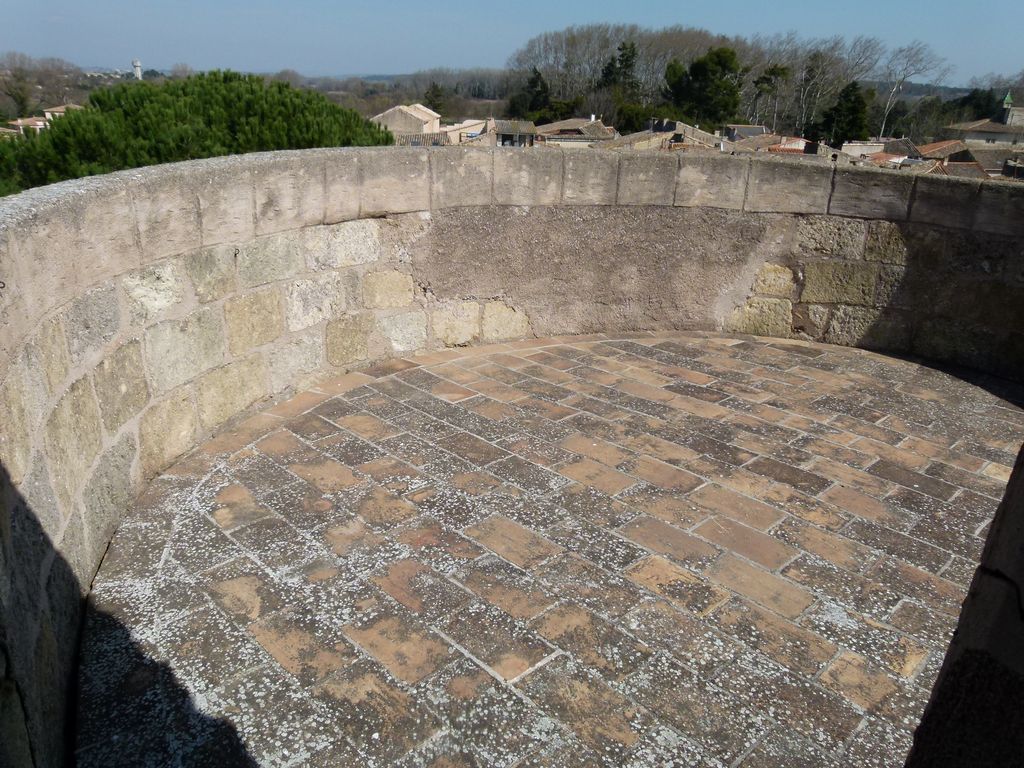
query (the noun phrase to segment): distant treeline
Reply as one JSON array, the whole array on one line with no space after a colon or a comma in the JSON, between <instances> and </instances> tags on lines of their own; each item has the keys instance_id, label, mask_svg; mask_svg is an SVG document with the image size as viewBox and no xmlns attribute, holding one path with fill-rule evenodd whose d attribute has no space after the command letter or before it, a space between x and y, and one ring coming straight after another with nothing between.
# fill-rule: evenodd
<instances>
[{"instance_id":1,"label":"distant treeline","mask_svg":"<svg viewBox=\"0 0 1024 768\"><path fill-rule=\"evenodd\" d=\"M0 142L0 195L58 181L167 162L268 150L388 144L392 141L390 134L354 112L331 103L323 95L282 82L268 82L258 76L216 71L160 83L132 82L92 91L86 109L70 111L64 116L54 119L47 130Z\"/></svg>"}]
</instances>

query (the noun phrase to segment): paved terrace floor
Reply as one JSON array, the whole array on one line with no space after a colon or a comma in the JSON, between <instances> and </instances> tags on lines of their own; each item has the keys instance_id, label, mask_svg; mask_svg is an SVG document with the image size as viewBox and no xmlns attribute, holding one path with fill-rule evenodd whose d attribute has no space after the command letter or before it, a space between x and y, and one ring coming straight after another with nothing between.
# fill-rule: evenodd
<instances>
[{"instance_id":1,"label":"paved terrace floor","mask_svg":"<svg viewBox=\"0 0 1024 768\"><path fill-rule=\"evenodd\" d=\"M232 724L252 760L268 765L381 766L876 766L902 765L1024 430L1022 411L986 391L926 367L852 349L706 335L675 334L549 339L440 353L392 363L326 383L222 433L155 482L117 534L95 584L82 664L79 757L82 766L163 764L171 753L185 765L237 764L222 717Z\"/></svg>"}]
</instances>

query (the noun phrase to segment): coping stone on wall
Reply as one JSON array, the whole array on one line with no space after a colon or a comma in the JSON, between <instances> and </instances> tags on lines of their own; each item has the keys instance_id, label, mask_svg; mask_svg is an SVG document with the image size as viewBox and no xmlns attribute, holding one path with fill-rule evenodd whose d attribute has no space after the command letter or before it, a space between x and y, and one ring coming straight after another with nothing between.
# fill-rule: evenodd
<instances>
[{"instance_id":1,"label":"coping stone on wall","mask_svg":"<svg viewBox=\"0 0 1024 768\"><path fill-rule=\"evenodd\" d=\"M324 151L325 177L325 203L324 224L333 224L359 218L360 204L360 155L358 150L348 148Z\"/></svg>"},{"instance_id":2,"label":"coping stone on wall","mask_svg":"<svg viewBox=\"0 0 1024 768\"><path fill-rule=\"evenodd\" d=\"M280 152L269 156L257 166L253 175L255 201L256 235L263 235L315 225L323 224L325 216L325 167L322 153L316 152L305 155L299 152Z\"/></svg>"},{"instance_id":3,"label":"coping stone on wall","mask_svg":"<svg viewBox=\"0 0 1024 768\"><path fill-rule=\"evenodd\" d=\"M494 178L493 154L485 149L469 147L453 147L428 150L431 188L431 205L435 209L481 205L490 205Z\"/></svg>"},{"instance_id":4,"label":"coping stone on wall","mask_svg":"<svg viewBox=\"0 0 1024 768\"><path fill-rule=\"evenodd\" d=\"M202 231L202 242L204 246L226 243L247 243L255 237L255 210L253 176L254 163L212 162L198 171L199 185L200 218Z\"/></svg>"},{"instance_id":5,"label":"coping stone on wall","mask_svg":"<svg viewBox=\"0 0 1024 768\"><path fill-rule=\"evenodd\" d=\"M406 212L430 210L430 181L427 149L407 147L374 147L361 151L359 165L361 194L360 215L364 217Z\"/></svg>"},{"instance_id":6,"label":"coping stone on wall","mask_svg":"<svg viewBox=\"0 0 1024 768\"><path fill-rule=\"evenodd\" d=\"M978 180L964 179L929 175L916 177L909 218L913 222L950 227L969 229L973 223L982 182Z\"/></svg>"},{"instance_id":7,"label":"coping stone on wall","mask_svg":"<svg viewBox=\"0 0 1024 768\"><path fill-rule=\"evenodd\" d=\"M143 262L148 263L200 247L202 243L200 218L199 191L192 168L174 165L167 167L162 167L157 171L135 172L129 180L128 187L138 226Z\"/></svg>"},{"instance_id":8,"label":"coping stone on wall","mask_svg":"<svg viewBox=\"0 0 1024 768\"><path fill-rule=\"evenodd\" d=\"M563 159L564 172L562 203L569 205L615 205L620 169L620 155L616 152L591 150L587 151L576 151L570 150L565 152Z\"/></svg>"},{"instance_id":9,"label":"coping stone on wall","mask_svg":"<svg viewBox=\"0 0 1024 768\"><path fill-rule=\"evenodd\" d=\"M675 205L689 207L703 206L736 210L743 210L751 164L751 156L713 155L705 153L681 153L679 157L679 168L675 192Z\"/></svg>"},{"instance_id":10,"label":"coping stone on wall","mask_svg":"<svg viewBox=\"0 0 1024 768\"><path fill-rule=\"evenodd\" d=\"M862 218L879 218L897 221L906 220L915 176L897 171L862 168L836 167L834 175L833 189L829 202L828 210L829 214Z\"/></svg>"},{"instance_id":11,"label":"coping stone on wall","mask_svg":"<svg viewBox=\"0 0 1024 768\"><path fill-rule=\"evenodd\" d=\"M659 152L635 152L621 155L617 201L618 205L650 205L673 206L678 168L678 157L674 154L666 154Z\"/></svg>"},{"instance_id":12,"label":"coping stone on wall","mask_svg":"<svg viewBox=\"0 0 1024 768\"><path fill-rule=\"evenodd\" d=\"M1024 185L1019 182L1002 182L994 181L981 186L972 229L980 231L1013 236L1024 237Z\"/></svg>"},{"instance_id":13,"label":"coping stone on wall","mask_svg":"<svg viewBox=\"0 0 1024 768\"><path fill-rule=\"evenodd\" d=\"M834 169L831 164L819 164L797 159L781 158L753 158L750 173L744 210L752 212L797 213L827 214Z\"/></svg>"},{"instance_id":14,"label":"coping stone on wall","mask_svg":"<svg viewBox=\"0 0 1024 768\"><path fill-rule=\"evenodd\" d=\"M494 164L494 190L493 201L495 205L529 206L540 205L558 205L562 200L563 150L536 147L529 150L517 148L497 148L493 150Z\"/></svg>"}]
</instances>

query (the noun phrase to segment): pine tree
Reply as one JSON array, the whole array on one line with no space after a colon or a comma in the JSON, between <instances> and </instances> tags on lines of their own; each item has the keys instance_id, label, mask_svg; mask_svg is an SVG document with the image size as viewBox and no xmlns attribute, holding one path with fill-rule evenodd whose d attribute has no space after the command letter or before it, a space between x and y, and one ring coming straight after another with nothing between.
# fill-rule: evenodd
<instances>
[{"instance_id":1,"label":"pine tree","mask_svg":"<svg viewBox=\"0 0 1024 768\"><path fill-rule=\"evenodd\" d=\"M835 104L824 113L822 131L830 146L838 148L847 141L868 139L867 104L858 84L852 81L840 91Z\"/></svg>"}]
</instances>

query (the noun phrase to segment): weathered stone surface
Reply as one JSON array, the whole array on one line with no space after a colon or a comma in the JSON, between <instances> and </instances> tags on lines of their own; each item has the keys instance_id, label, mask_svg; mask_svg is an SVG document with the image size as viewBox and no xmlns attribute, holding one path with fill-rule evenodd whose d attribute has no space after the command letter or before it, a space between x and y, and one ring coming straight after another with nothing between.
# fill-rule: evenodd
<instances>
[{"instance_id":1,"label":"weathered stone surface","mask_svg":"<svg viewBox=\"0 0 1024 768\"><path fill-rule=\"evenodd\" d=\"M742 210L750 168L751 159L745 156L713 155L701 153L681 153L679 157L679 170L675 193L675 205L692 207L701 206Z\"/></svg>"},{"instance_id":2,"label":"weathered stone surface","mask_svg":"<svg viewBox=\"0 0 1024 768\"><path fill-rule=\"evenodd\" d=\"M961 179L942 176L918 175L916 181L912 205L909 215L911 221L938 225L946 227L970 228L974 219L981 182L975 179Z\"/></svg>"},{"instance_id":3,"label":"weathered stone surface","mask_svg":"<svg viewBox=\"0 0 1024 768\"><path fill-rule=\"evenodd\" d=\"M315 278L295 281L286 288L285 300L286 304L285 314L288 330L293 331L305 329L341 314L346 306L346 276L336 272L330 272Z\"/></svg>"},{"instance_id":4,"label":"weathered stone surface","mask_svg":"<svg viewBox=\"0 0 1024 768\"><path fill-rule=\"evenodd\" d=\"M58 497L65 508L69 508L71 499L84 482L88 470L101 448L102 442L102 430L100 412L88 378L84 377L75 381L54 408L46 424L45 431L46 452Z\"/></svg>"},{"instance_id":5,"label":"weathered stone surface","mask_svg":"<svg viewBox=\"0 0 1024 768\"><path fill-rule=\"evenodd\" d=\"M564 156L563 203L569 205L615 205L619 171L619 154L614 152L567 152Z\"/></svg>"},{"instance_id":6,"label":"weathered stone surface","mask_svg":"<svg viewBox=\"0 0 1024 768\"><path fill-rule=\"evenodd\" d=\"M364 217L378 214L428 210L430 206L430 179L426 149L407 147L388 147L363 150L360 155L360 168L361 194L360 215Z\"/></svg>"},{"instance_id":7,"label":"weathered stone surface","mask_svg":"<svg viewBox=\"0 0 1024 768\"><path fill-rule=\"evenodd\" d=\"M196 375L219 364L223 360L225 342L223 326L217 308L210 307L201 309L182 319L162 322L149 329L146 334L147 359L154 386L158 392L165 392L193 379Z\"/></svg>"},{"instance_id":8,"label":"weathered stone surface","mask_svg":"<svg viewBox=\"0 0 1024 768\"><path fill-rule=\"evenodd\" d=\"M360 203L359 151L351 149L341 149L324 152L325 172L325 225L358 218Z\"/></svg>"},{"instance_id":9,"label":"weathered stone surface","mask_svg":"<svg viewBox=\"0 0 1024 768\"><path fill-rule=\"evenodd\" d=\"M292 232L285 232L280 234L265 236L241 246L236 257L237 274L241 287L253 287L293 277L304 269L304 259L300 239Z\"/></svg>"},{"instance_id":10,"label":"weathered stone surface","mask_svg":"<svg viewBox=\"0 0 1024 768\"><path fill-rule=\"evenodd\" d=\"M196 387L197 405L200 424L205 430L219 425L247 408L261 398L267 396L265 364L262 357L257 354L243 360L221 367L203 375L198 381Z\"/></svg>"},{"instance_id":11,"label":"weathered stone surface","mask_svg":"<svg viewBox=\"0 0 1024 768\"><path fill-rule=\"evenodd\" d=\"M903 265L907 263L909 251L909 241L903 227L895 223L883 221L872 221L867 224L867 233L864 251L865 260L891 264Z\"/></svg>"},{"instance_id":12,"label":"weathered stone surface","mask_svg":"<svg viewBox=\"0 0 1024 768\"><path fill-rule=\"evenodd\" d=\"M678 171L678 163L676 155L657 152L651 153L642 153L634 152L622 154L619 169L619 183L617 203L621 205L673 205Z\"/></svg>"},{"instance_id":13,"label":"weathered stone surface","mask_svg":"<svg viewBox=\"0 0 1024 768\"><path fill-rule=\"evenodd\" d=\"M502 301L491 301L484 305L481 326L483 338L488 341L506 339L521 338L531 335L530 322L526 314Z\"/></svg>"},{"instance_id":14,"label":"weathered stone surface","mask_svg":"<svg viewBox=\"0 0 1024 768\"><path fill-rule=\"evenodd\" d=\"M255 235L255 206L252 171L248 168L239 168L237 164L225 159L218 162L205 164L205 172L198 189L203 246L225 243L243 243L251 241Z\"/></svg>"},{"instance_id":15,"label":"weathered stone surface","mask_svg":"<svg viewBox=\"0 0 1024 768\"><path fill-rule=\"evenodd\" d=\"M19 483L27 465L32 446L26 408L21 383L15 376L9 376L0 389L0 462L11 476L14 483Z\"/></svg>"},{"instance_id":16,"label":"weathered stone surface","mask_svg":"<svg viewBox=\"0 0 1024 768\"><path fill-rule=\"evenodd\" d=\"M825 306L814 304L797 304L793 306L792 325L794 332L801 334L813 340L820 340L827 325L829 308Z\"/></svg>"},{"instance_id":17,"label":"weathered stone surface","mask_svg":"<svg viewBox=\"0 0 1024 768\"><path fill-rule=\"evenodd\" d=\"M305 375L311 375L320 369L323 363L323 331L314 329L286 343L275 345L265 352L270 380L270 393L277 393L294 384Z\"/></svg>"},{"instance_id":18,"label":"weathered stone surface","mask_svg":"<svg viewBox=\"0 0 1024 768\"><path fill-rule=\"evenodd\" d=\"M765 263L755 277L752 289L756 295L789 299L793 299L797 286L793 271L788 267L776 264Z\"/></svg>"},{"instance_id":19,"label":"weathered stone surface","mask_svg":"<svg viewBox=\"0 0 1024 768\"><path fill-rule=\"evenodd\" d=\"M862 168L836 167L833 192L829 204L829 214L867 218L879 218L900 221L906 220L915 177L911 175L889 170Z\"/></svg>"},{"instance_id":20,"label":"weathered stone surface","mask_svg":"<svg viewBox=\"0 0 1024 768\"><path fill-rule=\"evenodd\" d=\"M732 332L753 334L763 336L786 338L790 336L792 303L784 299L762 298L755 297L748 300L745 305L736 308L727 320L725 330Z\"/></svg>"},{"instance_id":21,"label":"weathered stone surface","mask_svg":"<svg viewBox=\"0 0 1024 768\"><path fill-rule=\"evenodd\" d=\"M159 318L183 300L185 292L185 284L175 263L171 261L163 261L128 274L122 278L122 286L128 299L133 324L146 324Z\"/></svg>"},{"instance_id":22,"label":"weathered stone surface","mask_svg":"<svg viewBox=\"0 0 1024 768\"><path fill-rule=\"evenodd\" d=\"M235 246L221 245L206 248L188 255L184 260L185 269L192 283L197 299L203 304L222 298L234 291L236 286L234 264Z\"/></svg>"},{"instance_id":23,"label":"weathered stone surface","mask_svg":"<svg viewBox=\"0 0 1024 768\"><path fill-rule=\"evenodd\" d=\"M48 395L52 396L58 391L69 373L70 361L67 342L62 323L59 317L54 317L42 323L34 340L27 349L32 365L42 373L46 386Z\"/></svg>"},{"instance_id":24,"label":"weathered stone surface","mask_svg":"<svg viewBox=\"0 0 1024 768\"><path fill-rule=\"evenodd\" d=\"M316 270L330 269L377 262L382 254L381 224L377 219L364 219L328 226L307 228L301 232L300 237L309 267Z\"/></svg>"},{"instance_id":25,"label":"weathered stone surface","mask_svg":"<svg viewBox=\"0 0 1024 768\"><path fill-rule=\"evenodd\" d=\"M125 344L104 358L92 373L93 385L99 403L104 425L109 432L116 432L120 427L143 409L149 400L149 388L145 376L141 341L134 340Z\"/></svg>"},{"instance_id":26,"label":"weathered stone surface","mask_svg":"<svg viewBox=\"0 0 1024 768\"><path fill-rule=\"evenodd\" d=\"M446 346L459 346L468 344L479 338L481 333L480 320L480 305L476 302L451 302L431 311L431 325L435 339Z\"/></svg>"},{"instance_id":27,"label":"weathered stone surface","mask_svg":"<svg viewBox=\"0 0 1024 768\"><path fill-rule=\"evenodd\" d=\"M413 295L413 281L411 275L396 271L369 272L363 276L363 305L367 308L396 308L405 307L412 303Z\"/></svg>"},{"instance_id":28,"label":"weathered stone surface","mask_svg":"<svg viewBox=\"0 0 1024 768\"><path fill-rule=\"evenodd\" d=\"M229 299L225 302L224 308L227 330L228 345L232 355L240 355L253 348L271 342L282 334L284 321L280 292L275 286Z\"/></svg>"},{"instance_id":29,"label":"weathered stone surface","mask_svg":"<svg viewBox=\"0 0 1024 768\"><path fill-rule=\"evenodd\" d=\"M420 311L413 311L395 315L378 318L377 324L383 335L387 338L395 352L401 353L424 349L426 345L426 315Z\"/></svg>"},{"instance_id":30,"label":"weathered stone surface","mask_svg":"<svg viewBox=\"0 0 1024 768\"><path fill-rule=\"evenodd\" d=\"M137 223L144 262L157 260L196 248L201 245L201 231L199 201L194 184L187 178L185 172L164 168L162 178L151 183L141 181L132 189L132 201Z\"/></svg>"},{"instance_id":31,"label":"weathered stone surface","mask_svg":"<svg viewBox=\"0 0 1024 768\"><path fill-rule=\"evenodd\" d=\"M805 160L754 158L752 162L744 208L748 211L766 211L782 213L799 213L826 214L832 181L833 166L809 162Z\"/></svg>"},{"instance_id":32,"label":"weathered stone surface","mask_svg":"<svg viewBox=\"0 0 1024 768\"><path fill-rule=\"evenodd\" d=\"M120 326L120 311L116 288L112 282L86 292L74 300L63 316L63 322L72 364L79 364L90 355L96 353L114 338Z\"/></svg>"},{"instance_id":33,"label":"weathered stone surface","mask_svg":"<svg viewBox=\"0 0 1024 768\"><path fill-rule=\"evenodd\" d=\"M431 186L431 204L434 209L472 205L489 205L491 201L491 191L493 183L493 155L489 150L470 147L452 147L440 152L429 152Z\"/></svg>"},{"instance_id":34,"label":"weathered stone surface","mask_svg":"<svg viewBox=\"0 0 1024 768\"><path fill-rule=\"evenodd\" d=\"M872 305L874 300L876 279L876 268L873 264L825 262L810 262L805 265L805 281L800 301L807 303L840 303L854 305Z\"/></svg>"},{"instance_id":35,"label":"weathered stone surface","mask_svg":"<svg viewBox=\"0 0 1024 768\"><path fill-rule=\"evenodd\" d=\"M513 148L499 148L493 151L494 163L494 190L493 201L495 205L533 206L558 204L561 199L562 163L563 151L536 148L526 152Z\"/></svg>"},{"instance_id":36,"label":"weathered stone surface","mask_svg":"<svg viewBox=\"0 0 1024 768\"><path fill-rule=\"evenodd\" d=\"M173 393L167 398L152 405L142 416L139 427L140 459L143 478L148 479L194 445L197 428L197 420L193 395L190 389L182 389Z\"/></svg>"},{"instance_id":37,"label":"weathered stone surface","mask_svg":"<svg viewBox=\"0 0 1024 768\"><path fill-rule=\"evenodd\" d=\"M26 716L14 680L0 676L0 763L12 766L33 766L33 758L25 718Z\"/></svg>"},{"instance_id":38,"label":"weathered stone surface","mask_svg":"<svg viewBox=\"0 0 1024 768\"><path fill-rule=\"evenodd\" d=\"M882 308L839 305L832 309L823 340L830 343L876 349L898 351L910 349L910 330L903 318Z\"/></svg>"},{"instance_id":39,"label":"weathered stone surface","mask_svg":"<svg viewBox=\"0 0 1024 768\"><path fill-rule=\"evenodd\" d=\"M326 330L326 354L328 362L335 366L346 366L366 359L368 355L368 338L374 326L374 319L372 313L359 313L338 318L328 322Z\"/></svg>"},{"instance_id":40,"label":"weathered stone surface","mask_svg":"<svg viewBox=\"0 0 1024 768\"><path fill-rule=\"evenodd\" d=\"M93 474L83 492L83 508L90 551L89 555L93 562L99 562L111 538L130 506L133 495L133 482L132 467L139 449L134 435L128 433L102 455Z\"/></svg>"},{"instance_id":41,"label":"weathered stone surface","mask_svg":"<svg viewBox=\"0 0 1024 768\"><path fill-rule=\"evenodd\" d=\"M807 216L797 218L797 253L815 253L847 259L859 259L864 254L865 222L859 220L842 218L835 216Z\"/></svg>"},{"instance_id":42,"label":"weathered stone surface","mask_svg":"<svg viewBox=\"0 0 1024 768\"><path fill-rule=\"evenodd\" d=\"M897 306L906 307L912 305L912 299L904 288L907 271L907 267L903 265L883 264L878 267L876 283L876 294L874 304L878 306L888 307Z\"/></svg>"},{"instance_id":43,"label":"weathered stone surface","mask_svg":"<svg viewBox=\"0 0 1024 768\"><path fill-rule=\"evenodd\" d=\"M253 175L256 218L256 234L261 235L296 229L323 223L324 219L325 179L323 157L318 154L302 158L287 154L279 154L262 164Z\"/></svg>"},{"instance_id":44,"label":"weathered stone surface","mask_svg":"<svg viewBox=\"0 0 1024 768\"><path fill-rule=\"evenodd\" d=\"M991 184L983 184L980 190L974 220L971 227L975 231L1012 236L1019 238L1024 237L1024 216L1020 215L1024 207L1024 188L1019 184L1011 182L998 182Z\"/></svg>"}]
</instances>

